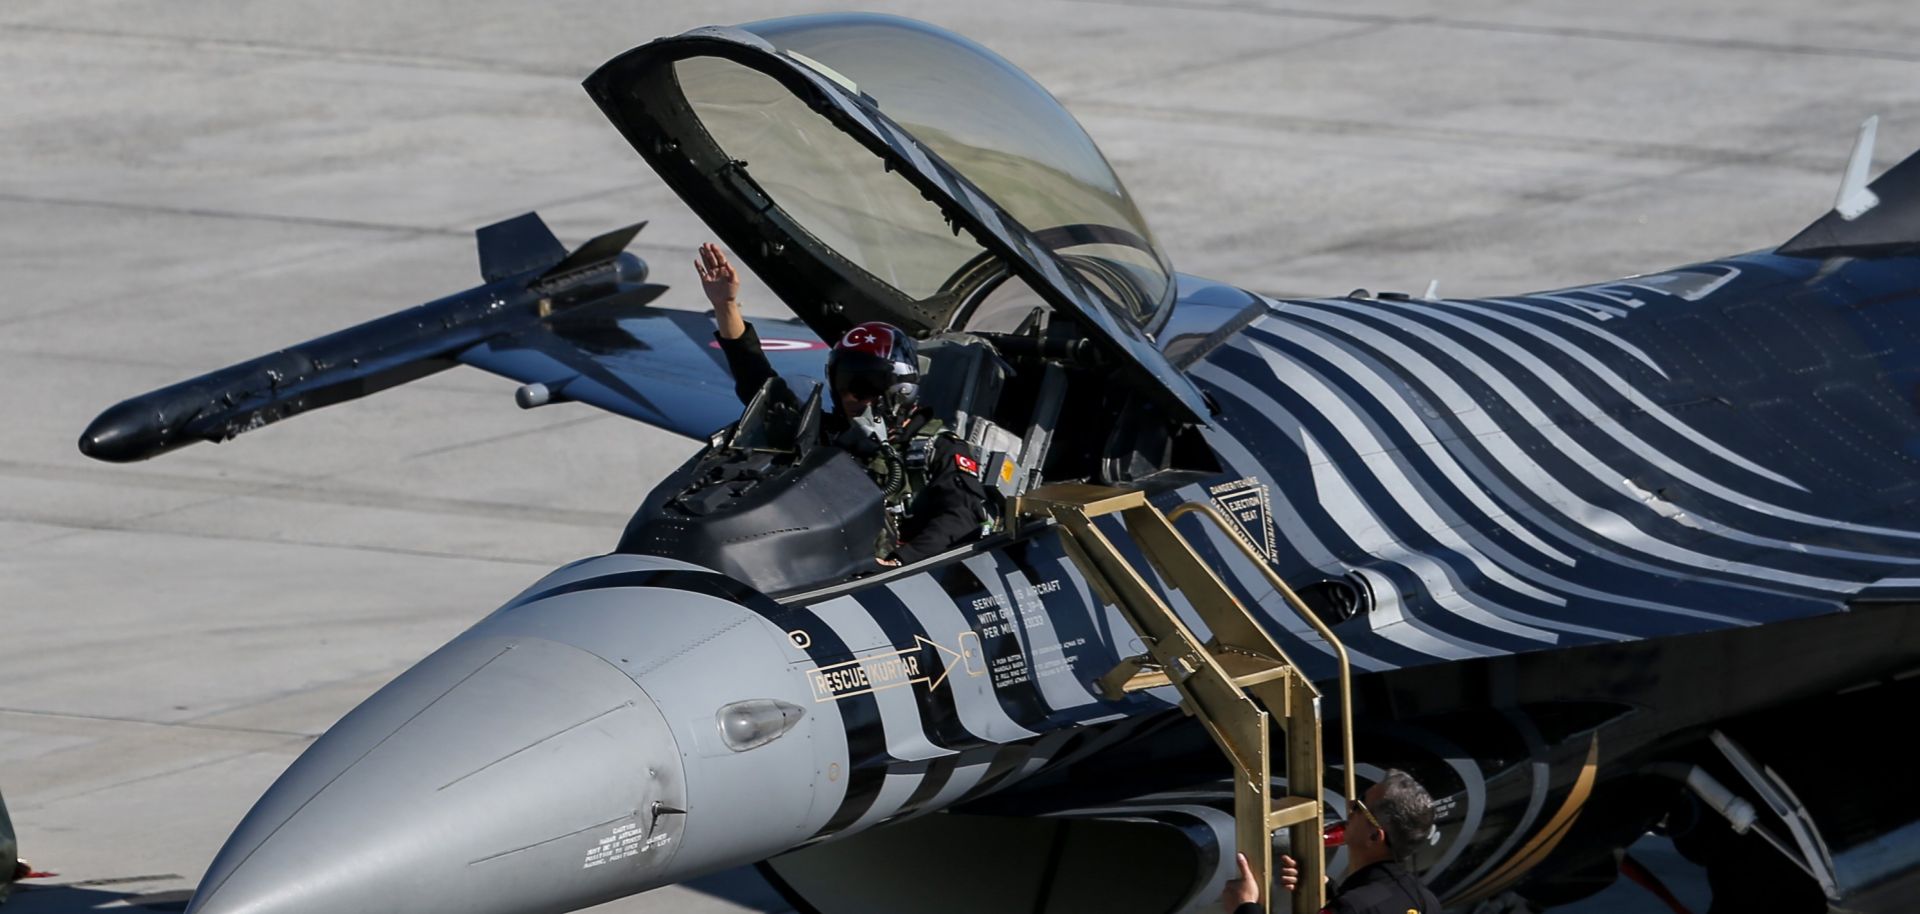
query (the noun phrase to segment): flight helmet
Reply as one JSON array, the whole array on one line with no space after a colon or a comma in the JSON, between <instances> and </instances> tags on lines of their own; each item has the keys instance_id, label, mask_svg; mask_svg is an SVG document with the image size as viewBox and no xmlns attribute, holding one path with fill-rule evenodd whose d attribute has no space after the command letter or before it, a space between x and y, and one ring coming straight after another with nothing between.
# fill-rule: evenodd
<instances>
[{"instance_id":1,"label":"flight helmet","mask_svg":"<svg viewBox=\"0 0 1920 914\"><path fill-rule=\"evenodd\" d=\"M904 419L918 402L919 367L916 343L905 331L889 323L875 321L860 324L848 330L833 347L827 363L828 380L837 404L844 405L848 396L872 404L874 414L892 424Z\"/></svg>"}]
</instances>

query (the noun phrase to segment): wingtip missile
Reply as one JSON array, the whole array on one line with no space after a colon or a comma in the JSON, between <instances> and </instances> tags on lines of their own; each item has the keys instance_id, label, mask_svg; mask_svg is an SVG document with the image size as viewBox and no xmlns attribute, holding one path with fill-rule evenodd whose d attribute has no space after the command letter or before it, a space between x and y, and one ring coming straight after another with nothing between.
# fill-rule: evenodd
<instances>
[{"instance_id":1,"label":"wingtip missile","mask_svg":"<svg viewBox=\"0 0 1920 914\"><path fill-rule=\"evenodd\" d=\"M198 441L222 441L306 411L357 398L451 368L457 353L490 338L517 331L540 320L604 303L635 308L655 299L666 287L644 282L649 271L644 261L624 249L646 223L635 224L598 236L565 255L556 240L550 249L541 239L553 237L536 214L530 213L478 231L485 284L126 400L102 412L79 437L78 448L85 456L109 462L141 461Z\"/></svg>"}]
</instances>

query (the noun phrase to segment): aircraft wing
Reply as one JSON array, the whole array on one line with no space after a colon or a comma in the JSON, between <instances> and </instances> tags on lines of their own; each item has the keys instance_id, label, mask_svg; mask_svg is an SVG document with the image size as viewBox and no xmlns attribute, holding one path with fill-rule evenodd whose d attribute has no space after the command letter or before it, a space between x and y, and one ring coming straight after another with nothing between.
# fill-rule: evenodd
<instances>
[{"instance_id":1,"label":"aircraft wing","mask_svg":"<svg viewBox=\"0 0 1920 914\"><path fill-rule=\"evenodd\" d=\"M479 343L457 354L457 361L530 385L540 385L545 391L523 388L522 406L562 400L580 402L688 437L701 438L738 418L742 407L713 335L713 322L708 314L643 306L617 316L548 320ZM805 325L793 320L761 320L754 322L775 370L799 386L823 378L826 347Z\"/></svg>"}]
</instances>

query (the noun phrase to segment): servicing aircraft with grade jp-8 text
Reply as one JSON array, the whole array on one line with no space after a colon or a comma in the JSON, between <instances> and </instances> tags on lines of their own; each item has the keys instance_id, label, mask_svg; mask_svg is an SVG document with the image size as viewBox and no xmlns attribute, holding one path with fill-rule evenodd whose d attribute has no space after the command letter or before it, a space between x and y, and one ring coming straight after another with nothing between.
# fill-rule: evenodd
<instances>
[{"instance_id":1,"label":"servicing aircraft with grade jp-8 text","mask_svg":"<svg viewBox=\"0 0 1920 914\"><path fill-rule=\"evenodd\" d=\"M467 364L518 381L521 406L576 401L709 443L644 501L612 551L556 569L370 697L307 749L245 817L206 873L187 914L565 912L754 861L800 911L1199 911L1236 871L1235 784L1202 716L1182 714L1183 673L1156 658L1088 544L1105 543L1190 630L1218 631L1197 589L1117 518L1031 510L1079 492L1149 505L1306 681L1328 688L1352 667L1350 707L1326 703L1327 732L1351 726L1361 784L1403 768L1434 793L1437 822L1413 861L1451 911L1514 896L1541 907L1592 895L1635 866L1621 851L1656 825L1707 872L1717 910L1757 894L1774 911L1904 911L1920 886L1920 789L1846 763L1899 752L1920 683L1920 386L1920 155L1868 183L1872 121L1864 128L1834 209L1780 247L1581 288L1476 300L1385 294L1284 301L1174 271L1119 179L1078 123L1045 89L989 49L927 24L866 14L807 16L692 31L639 46L600 67L585 88L636 150L798 318L758 322L771 362L805 404L780 409L764 391L743 413L705 313L661 308L628 226L568 251L533 213L478 230L483 285L119 403L82 433L81 451L108 462L146 459ZM827 341L868 320L894 323L922 341L922 402L972 445L998 521L976 541L899 568L874 563L884 497L859 459L815 439ZM1273 780L1341 819L1352 791L1317 769ZM998 874L987 883L956 882L956 860Z\"/></svg>"}]
</instances>

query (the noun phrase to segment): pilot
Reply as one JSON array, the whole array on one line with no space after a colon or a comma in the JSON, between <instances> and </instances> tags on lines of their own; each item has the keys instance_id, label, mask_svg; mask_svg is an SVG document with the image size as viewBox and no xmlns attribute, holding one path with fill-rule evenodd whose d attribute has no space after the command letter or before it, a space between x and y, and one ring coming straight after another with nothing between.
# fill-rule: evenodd
<instances>
[{"instance_id":1,"label":"pilot","mask_svg":"<svg viewBox=\"0 0 1920 914\"><path fill-rule=\"evenodd\" d=\"M905 459L908 486L888 501L890 537L876 550L879 564L890 567L912 563L947 550L981 533L987 515L977 459L969 446L917 403L919 372L917 349L912 338L899 328L879 321L854 326L836 342L828 359L828 378L834 410L821 416L820 439L866 457L885 446ZM694 265L716 316L716 339L735 381L737 395L746 404L769 379L778 380L755 331L740 315L738 274L717 244L703 244ZM780 383L780 395L792 401L795 397Z\"/></svg>"},{"instance_id":2,"label":"pilot","mask_svg":"<svg viewBox=\"0 0 1920 914\"><path fill-rule=\"evenodd\" d=\"M1344 828L1349 873L1322 909L1322 914L1442 914L1441 902L1407 867L1414 849L1425 844L1434 820L1433 802L1427 791L1407 773L1393 769L1350 804ZM1259 890L1243 854L1238 857L1240 877L1230 881L1221 895L1222 907L1233 914L1261 914ZM1277 883L1290 892L1297 888L1299 876L1296 861L1284 855L1277 858Z\"/></svg>"}]
</instances>

